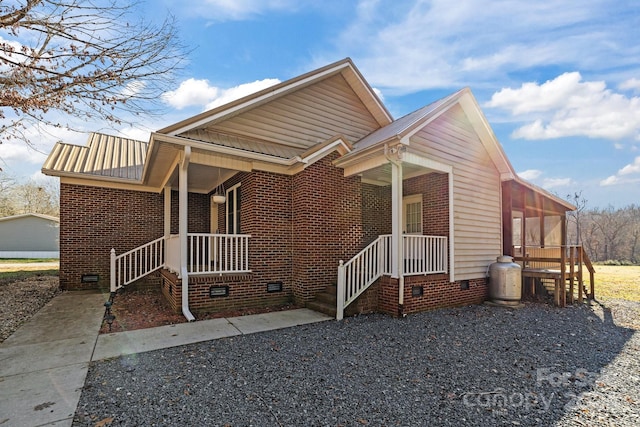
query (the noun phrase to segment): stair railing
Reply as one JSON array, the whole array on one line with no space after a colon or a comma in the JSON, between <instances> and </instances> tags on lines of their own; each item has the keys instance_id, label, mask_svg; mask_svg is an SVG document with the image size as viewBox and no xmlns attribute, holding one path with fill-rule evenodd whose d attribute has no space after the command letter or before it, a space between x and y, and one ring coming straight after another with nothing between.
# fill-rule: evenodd
<instances>
[{"instance_id":1,"label":"stair railing","mask_svg":"<svg viewBox=\"0 0 640 427\"><path fill-rule=\"evenodd\" d=\"M122 287L135 281L163 267L165 263L164 256L165 253L164 246L165 237L161 237L157 239L122 254L116 256L115 249L111 249L110 268L110 288L111 292L115 292Z\"/></svg>"},{"instance_id":2,"label":"stair railing","mask_svg":"<svg viewBox=\"0 0 640 427\"><path fill-rule=\"evenodd\" d=\"M390 258L391 235L384 235L379 237L371 243L350 260L345 263L341 260L338 269L337 292L337 302L336 319L339 320L343 319L344 313L344 309L350 304L372 284L385 273L389 274L390 266L388 261Z\"/></svg>"}]
</instances>

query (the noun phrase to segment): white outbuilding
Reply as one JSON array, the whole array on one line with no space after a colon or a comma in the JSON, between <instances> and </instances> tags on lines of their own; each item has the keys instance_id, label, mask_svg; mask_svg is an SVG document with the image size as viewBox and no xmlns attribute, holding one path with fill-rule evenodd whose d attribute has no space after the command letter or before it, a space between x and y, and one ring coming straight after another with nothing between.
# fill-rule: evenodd
<instances>
[{"instance_id":1,"label":"white outbuilding","mask_svg":"<svg viewBox=\"0 0 640 427\"><path fill-rule=\"evenodd\" d=\"M59 258L59 218L51 216L33 213L22 214L0 218L0 258Z\"/></svg>"}]
</instances>

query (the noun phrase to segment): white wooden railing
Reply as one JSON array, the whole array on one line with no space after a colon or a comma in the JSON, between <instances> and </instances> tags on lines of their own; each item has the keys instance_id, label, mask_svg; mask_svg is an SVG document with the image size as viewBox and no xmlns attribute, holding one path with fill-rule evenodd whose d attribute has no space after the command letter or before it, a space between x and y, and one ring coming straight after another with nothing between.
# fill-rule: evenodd
<instances>
[{"instance_id":1,"label":"white wooden railing","mask_svg":"<svg viewBox=\"0 0 640 427\"><path fill-rule=\"evenodd\" d=\"M404 235L404 274L405 276L443 273L447 273L447 238L442 236Z\"/></svg>"},{"instance_id":2,"label":"white wooden railing","mask_svg":"<svg viewBox=\"0 0 640 427\"><path fill-rule=\"evenodd\" d=\"M338 269L337 292L337 308L336 319L341 320L344 314L344 309L350 304L380 277L391 274L391 235L382 235L366 247L350 260L345 263L341 260ZM447 238L441 236L403 235L404 269L403 275L435 274L447 272Z\"/></svg>"},{"instance_id":3,"label":"white wooden railing","mask_svg":"<svg viewBox=\"0 0 640 427\"><path fill-rule=\"evenodd\" d=\"M187 233L187 272L194 275L205 274L247 273L251 271L249 267L249 243L250 235L242 234L221 234ZM111 293L161 268L165 268L179 275L181 270L180 235L172 235L168 237L162 237L122 254L116 256L115 249L111 249L110 276Z\"/></svg>"},{"instance_id":4,"label":"white wooden railing","mask_svg":"<svg viewBox=\"0 0 640 427\"><path fill-rule=\"evenodd\" d=\"M164 246L165 238L161 237L132 250L116 256L115 249L111 249L110 276L110 288L111 292L115 292L120 288L137 280L163 267L165 263L164 252Z\"/></svg>"},{"instance_id":5,"label":"white wooden railing","mask_svg":"<svg viewBox=\"0 0 640 427\"><path fill-rule=\"evenodd\" d=\"M188 262L188 274L242 273L250 272L249 265L249 239L252 235L244 234L218 234L188 233L188 250L190 255Z\"/></svg>"}]
</instances>

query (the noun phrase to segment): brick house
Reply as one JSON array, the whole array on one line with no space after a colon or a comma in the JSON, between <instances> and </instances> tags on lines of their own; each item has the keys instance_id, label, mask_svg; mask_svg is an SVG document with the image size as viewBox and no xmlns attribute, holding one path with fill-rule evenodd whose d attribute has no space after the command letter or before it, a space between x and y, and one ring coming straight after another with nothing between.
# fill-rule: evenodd
<instances>
[{"instance_id":1,"label":"brick house","mask_svg":"<svg viewBox=\"0 0 640 427\"><path fill-rule=\"evenodd\" d=\"M565 212L573 206L517 177L470 90L465 88L395 121L350 59L345 59L159 130L146 142L93 133L86 146L57 143L43 166L43 173L60 177L60 283L64 289L109 288L113 291L141 279L160 286L173 308L193 320L193 312L274 305L290 302L317 308L328 301L339 318L347 311L377 311L399 316L431 308L479 303L487 296L486 267L502 254L513 252L513 218L554 216L563 224Z\"/></svg>"}]
</instances>

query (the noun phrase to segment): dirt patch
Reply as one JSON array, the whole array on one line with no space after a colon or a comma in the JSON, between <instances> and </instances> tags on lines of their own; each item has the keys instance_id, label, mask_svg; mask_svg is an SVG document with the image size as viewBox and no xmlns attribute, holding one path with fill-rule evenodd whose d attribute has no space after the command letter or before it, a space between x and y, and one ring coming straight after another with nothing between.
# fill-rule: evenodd
<instances>
[{"instance_id":1,"label":"dirt patch","mask_svg":"<svg viewBox=\"0 0 640 427\"><path fill-rule=\"evenodd\" d=\"M165 298L159 290L149 290L126 289L115 296L111 310L115 317L110 329L108 323L104 321L99 333L120 332L182 323L186 323L186 318L181 314L173 312ZM253 308L195 315L197 320L203 320L263 313L295 309L301 307L291 304L273 307Z\"/></svg>"},{"instance_id":2,"label":"dirt patch","mask_svg":"<svg viewBox=\"0 0 640 427\"><path fill-rule=\"evenodd\" d=\"M11 281L0 280L0 342L4 341L24 323L28 320L56 295L62 292L59 288L59 281L57 276L43 275L38 275L19 280Z\"/></svg>"}]
</instances>

